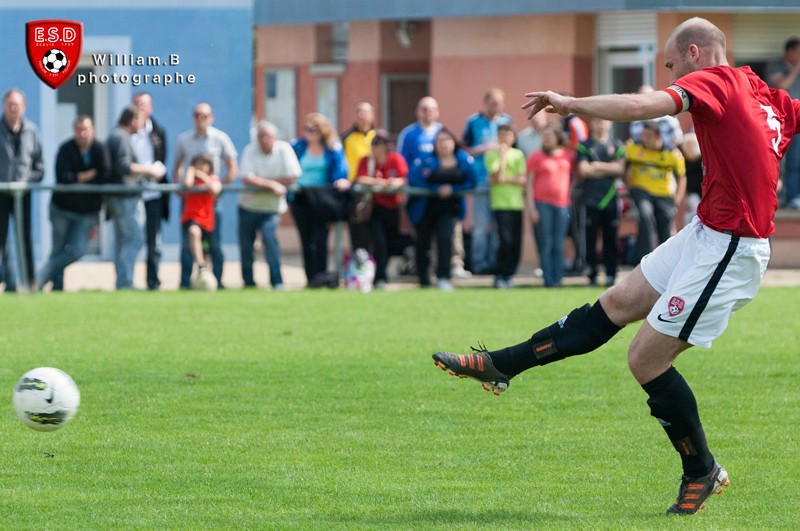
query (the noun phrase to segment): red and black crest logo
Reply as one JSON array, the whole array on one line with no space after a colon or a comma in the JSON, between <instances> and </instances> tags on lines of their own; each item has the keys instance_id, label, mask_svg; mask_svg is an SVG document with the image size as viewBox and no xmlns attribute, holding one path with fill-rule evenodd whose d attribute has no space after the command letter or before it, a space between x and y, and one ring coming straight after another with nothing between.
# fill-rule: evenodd
<instances>
[{"instance_id":1,"label":"red and black crest logo","mask_svg":"<svg viewBox=\"0 0 800 531\"><path fill-rule=\"evenodd\" d=\"M668 309L670 316L676 316L682 312L685 306L685 302L679 297L673 296L670 300L668 305Z\"/></svg>"},{"instance_id":2,"label":"red and black crest logo","mask_svg":"<svg viewBox=\"0 0 800 531\"><path fill-rule=\"evenodd\" d=\"M41 20L28 22L26 26L26 50L29 61L36 75L46 84L54 89L58 88L70 78L79 65L82 52L83 24L79 22L64 20Z\"/></svg>"}]
</instances>

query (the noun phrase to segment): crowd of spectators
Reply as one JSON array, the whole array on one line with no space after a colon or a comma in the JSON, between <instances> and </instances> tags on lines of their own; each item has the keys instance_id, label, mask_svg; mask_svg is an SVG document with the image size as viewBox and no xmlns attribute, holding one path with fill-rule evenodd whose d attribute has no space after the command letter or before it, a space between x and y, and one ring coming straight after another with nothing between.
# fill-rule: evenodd
<instances>
[{"instance_id":1,"label":"crowd of spectators","mask_svg":"<svg viewBox=\"0 0 800 531\"><path fill-rule=\"evenodd\" d=\"M540 263L535 271L546 287L561 287L565 275L585 276L587 285L614 284L620 264L633 265L691 219L702 192L702 157L692 131L685 132L674 116L629 124L628 139L612 139L609 121L594 119L588 124L579 117L538 114L519 126L504 111L505 95L499 87L486 90L479 111L467 118L460 135L439 121L439 105L430 95L417 102L416 119L395 138L377 126L372 104L359 101L352 126L338 135L325 115L313 112L304 118L301 135L292 141L279 138L277 126L265 120L257 123L253 140L239 156L228 134L214 127L211 105L202 101L193 107L193 128L177 136L174 168L166 174L167 134L153 117L153 99L147 92L136 93L105 142L95 138L91 116L76 116L71 137L58 148L55 167L56 184L132 184L130 194L54 193L51 200L52 250L41 271L34 271L31 240L31 193L23 194L21 251L28 285L19 285L9 256L8 225L16 205L9 194L0 194L0 282L7 291L64 290L64 269L84 255L103 203L113 224L116 289L134 289L134 264L143 246L146 250L146 288L158 290L162 222L169 217L169 194L162 191L141 192L138 185L148 182L202 186L201 192L181 192L181 288L191 288L199 277L212 275L221 289L224 260L221 242L222 204L217 198L235 180L248 188L239 194L237 218L242 285L255 288L254 261L260 244L268 267L268 286L273 290L284 290L278 226L288 210L298 232L307 287L338 286L338 266L329 260L329 231L334 223L347 223L352 254L362 248L374 263L376 289L383 289L392 279L390 257L398 256L400 274L415 275L421 287L435 286L446 291L454 290L453 279L492 274L494 288L509 289L519 268L527 222ZM39 182L45 176L37 127L25 117L25 95L17 88L4 93L0 132L0 182ZM792 90L800 77L800 42L789 40L782 66L771 69L771 83ZM787 182L785 206L795 208L797 183ZM620 235L620 225L624 218L635 219L636 235ZM787 179L796 178L791 161Z\"/></svg>"}]
</instances>

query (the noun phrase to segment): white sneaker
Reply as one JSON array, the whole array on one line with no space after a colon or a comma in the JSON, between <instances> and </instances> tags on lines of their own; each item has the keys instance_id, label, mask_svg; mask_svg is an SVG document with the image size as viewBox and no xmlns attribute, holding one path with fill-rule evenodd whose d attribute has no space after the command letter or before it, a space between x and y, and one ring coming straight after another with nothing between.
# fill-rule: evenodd
<instances>
[{"instance_id":1,"label":"white sneaker","mask_svg":"<svg viewBox=\"0 0 800 531\"><path fill-rule=\"evenodd\" d=\"M451 278L458 278L462 279L471 278L472 274L471 272L464 269L463 266L458 265L451 268Z\"/></svg>"},{"instance_id":2,"label":"white sneaker","mask_svg":"<svg viewBox=\"0 0 800 531\"><path fill-rule=\"evenodd\" d=\"M450 292L454 290L454 288L450 281L446 279L440 279L438 282L438 288L442 291Z\"/></svg>"}]
</instances>

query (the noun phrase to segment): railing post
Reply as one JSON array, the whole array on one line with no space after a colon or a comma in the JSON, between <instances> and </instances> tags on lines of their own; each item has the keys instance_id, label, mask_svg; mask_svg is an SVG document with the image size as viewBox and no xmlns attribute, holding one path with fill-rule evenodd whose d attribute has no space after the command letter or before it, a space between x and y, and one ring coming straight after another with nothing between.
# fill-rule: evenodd
<instances>
[{"instance_id":1,"label":"railing post","mask_svg":"<svg viewBox=\"0 0 800 531\"><path fill-rule=\"evenodd\" d=\"M343 225L347 222L336 222L335 224L334 252L335 270L339 277L343 277L343 250L342 246L343 232Z\"/></svg>"},{"instance_id":2,"label":"railing post","mask_svg":"<svg viewBox=\"0 0 800 531\"><path fill-rule=\"evenodd\" d=\"M17 288L17 293L27 293L29 289L31 279L28 278L28 268L26 250L26 245L24 233L23 199L25 191L24 189L14 187L12 190L14 205L14 214L16 249L18 269Z\"/></svg>"}]
</instances>

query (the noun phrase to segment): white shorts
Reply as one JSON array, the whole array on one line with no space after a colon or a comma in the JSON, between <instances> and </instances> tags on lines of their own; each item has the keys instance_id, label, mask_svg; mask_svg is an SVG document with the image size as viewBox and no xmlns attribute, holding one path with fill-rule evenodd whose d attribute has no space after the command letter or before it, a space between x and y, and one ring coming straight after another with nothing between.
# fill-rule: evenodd
<instances>
[{"instance_id":1,"label":"white shorts","mask_svg":"<svg viewBox=\"0 0 800 531\"><path fill-rule=\"evenodd\" d=\"M690 224L642 259L641 270L647 280L661 295L647 317L648 323L656 330L668 336L681 339L693 345L706 348L724 331L732 314L755 297L770 257L770 245L767 239L736 237L705 227L696 216Z\"/></svg>"}]
</instances>

